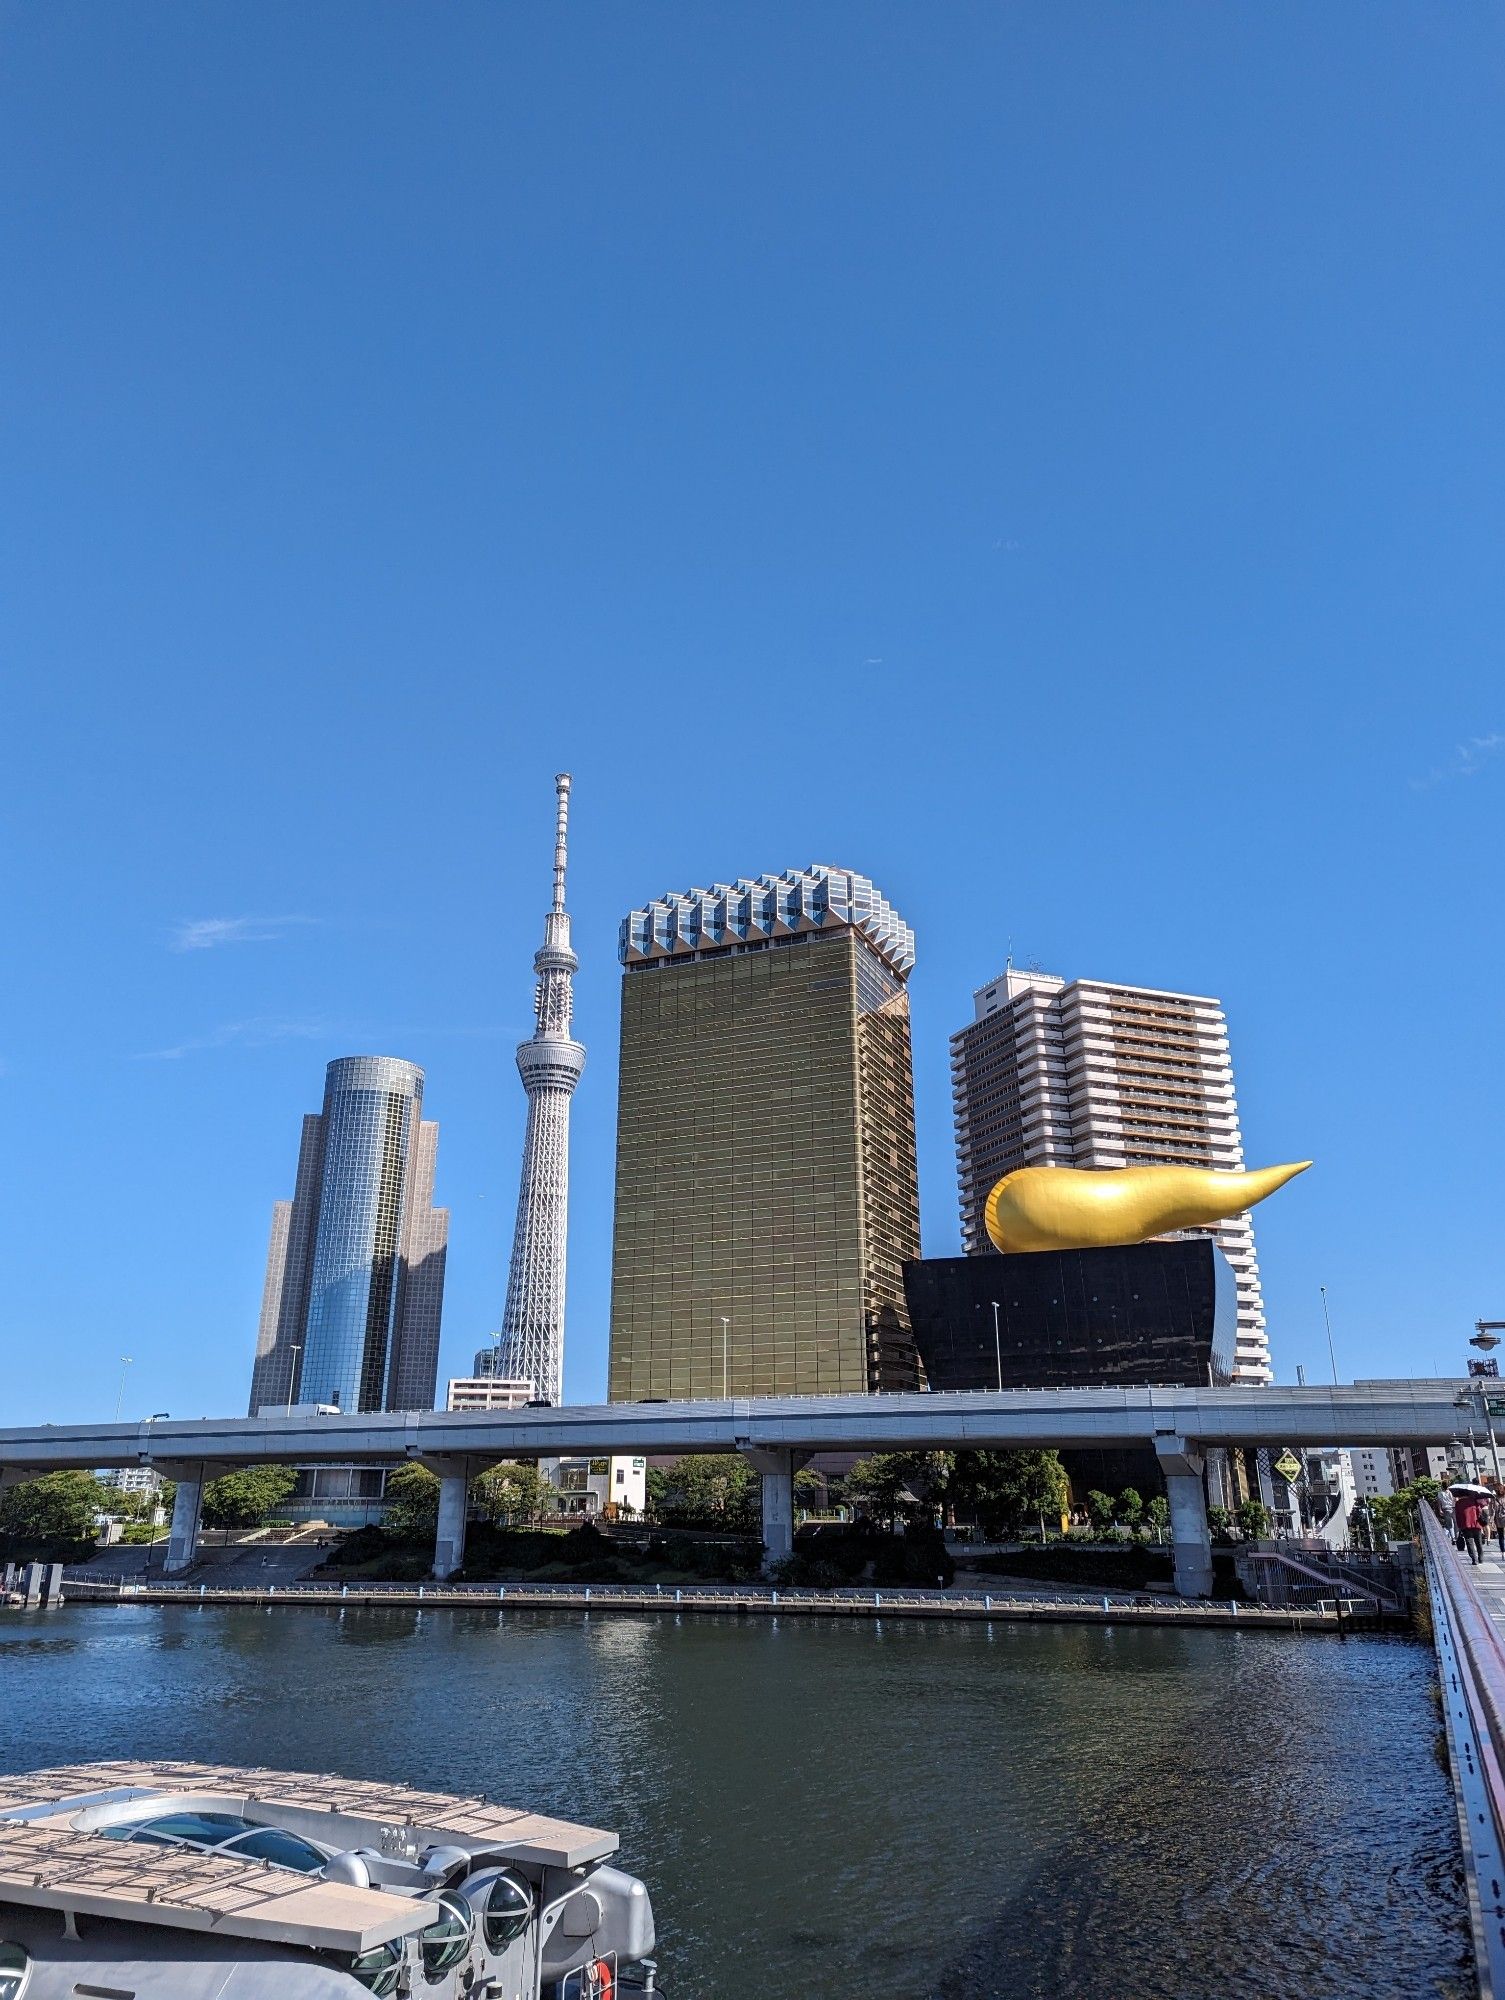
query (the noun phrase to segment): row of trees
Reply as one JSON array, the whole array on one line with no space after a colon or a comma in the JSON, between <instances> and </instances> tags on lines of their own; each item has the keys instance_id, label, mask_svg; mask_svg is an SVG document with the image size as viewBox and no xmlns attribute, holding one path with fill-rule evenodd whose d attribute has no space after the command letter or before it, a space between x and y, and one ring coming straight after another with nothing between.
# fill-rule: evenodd
<instances>
[{"instance_id":1,"label":"row of trees","mask_svg":"<svg viewBox=\"0 0 1505 2000\"><path fill-rule=\"evenodd\" d=\"M98 1519L104 1515L138 1517L161 1506L171 1510L175 1489L167 1482L155 1495L123 1494L84 1471L61 1471L0 1491L0 1537L8 1547L34 1547L89 1543L95 1538ZM204 1486L201 1518L204 1525L213 1528L244 1529L262 1526L294 1489L297 1474L288 1466L254 1466L222 1476Z\"/></svg>"},{"instance_id":2,"label":"row of trees","mask_svg":"<svg viewBox=\"0 0 1505 2000\"><path fill-rule=\"evenodd\" d=\"M845 1494L882 1525L925 1524L962 1518L976 1521L988 1535L1017 1533L1043 1522L1059 1521L1067 1506L1068 1483L1057 1452L1038 1450L982 1451L968 1452L905 1452L873 1455L857 1461L846 1478Z\"/></svg>"}]
</instances>

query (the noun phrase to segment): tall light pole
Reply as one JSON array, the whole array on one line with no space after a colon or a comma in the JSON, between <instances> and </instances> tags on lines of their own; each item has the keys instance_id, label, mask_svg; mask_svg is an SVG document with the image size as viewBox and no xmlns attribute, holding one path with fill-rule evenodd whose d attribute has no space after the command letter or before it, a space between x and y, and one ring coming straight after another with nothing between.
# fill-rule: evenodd
<instances>
[{"instance_id":1,"label":"tall light pole","mask_svg":"<svg viewBox=\"0 0 1505 2000\"><path fill-rule=\"evenodd\" d=\"M302 1350L301 1344L290 1344L290 1368L287 1403L287 1415L291 1415L294 1394L297 1377L297 1358Z\"/></svg>"},{"instance_id":2,"label":"tall light pole","mask_svg":"<svg viewBox=\"0 0 1505 2000\"><path fill-rule=\"evenodd\" d=\"M1001 1342L999 1316L1000 1310L1000 1302L992 1301L995 1338L995 1359L998 1391L1001 1395L1003 1389L1001 1360Z\"/></svg>"},{"instance_id":3,"label":"tall light pole","mask_svg":"<svg viewBox=\"0 0 1505 2000\"><path fill-rule=\"evenodd\" d=\"M1321 1293L1333 1381L1335 1388L1339 1383L1328 1305L1326 1287L1323 1285L1319 1287Z\"/></svg>"},{"instance_id":4,"label":"tall light pole","mask_svg":"<svg viewBox=\"0 0 1505 2000\"><path fill-rule=\"evenodd\" d=\"M119 1421L123 1404L123 1397L126 1378L126 1371L132 1363L132 1357L125 1356L121 1358L121 1372L117 1396L117 1402L114 1420Z\"/></svg>"},{"instance_id":5,"label":"tall light pole","mask_svg":"<svg viewBox=\"0 0 1505 2000\"><path fill-rule=\"evenodd\" d=\"M723 1315L719 1317L722 1334L722 1379L723 1401L728 1400L728 1342L729 1316Z\"/></svg>"}]
</instances>

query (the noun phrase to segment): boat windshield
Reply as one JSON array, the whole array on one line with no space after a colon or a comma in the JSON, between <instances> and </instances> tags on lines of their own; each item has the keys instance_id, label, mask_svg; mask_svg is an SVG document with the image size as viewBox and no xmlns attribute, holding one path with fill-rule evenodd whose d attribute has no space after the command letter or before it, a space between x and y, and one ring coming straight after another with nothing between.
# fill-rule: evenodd
<instances>
[{"instance_id":1,"label":"boat windshield","mask_svg":"<svg viewBox=\"0 0 1505 2000\"><path fill-rule=\"evenodd\" d=\"M281 1828L254 1823L235 1815L211 1812L175 1812L140 1821L117 1824L99 1829L106 1837L131 1842L185 1847L253 1860L260 1860L302 1872L315 1872L323 1867L328 1856L309 1842Z\"/></svg>"}]
</instances>

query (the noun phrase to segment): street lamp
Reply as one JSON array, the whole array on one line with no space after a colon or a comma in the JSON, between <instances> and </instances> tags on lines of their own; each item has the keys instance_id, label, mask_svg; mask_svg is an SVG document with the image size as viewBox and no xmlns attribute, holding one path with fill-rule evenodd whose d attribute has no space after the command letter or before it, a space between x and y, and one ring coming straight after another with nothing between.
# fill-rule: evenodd
<instances>
[{"instance_id":1,"label":"street lamp","mask_svg":"<svg viewBox=\"0 0 1505 2000\"><path fill-rule=\"evenodd\" d=\"M297 1358L302 1351L301 1344L290 1344L290 1368L287 1403L287 1415L291 1415L297 1376Z\"/></svg>"},{"instance_id":2,"label":"street lamp","mask_svg":"<svg viewBox=\"0 0 1505 2000\"><path fill-rule=\"evenodd\" d=\"M125 1356L121 1358L121 1373L117 1396L117 1402L115 1414L115 1421L120 1420L126 1376L126 1371L132 1363L132 1357Z\"/></svg>"},{"instance_id":3,"label":"street lamp","mask_svg":"<svg viewBox=\"0 0 1505 2000\"><path fill-rule=\"evenodd\" d=\"M1324 1284L1319 1287L1321 1293L1334 1387L1338 1385L1339 1379L1336 1365L1326 1288Z\"/></svg>"},{"instance_id":4,"label":"street lamp","mask_svg":"<svg viewBox=\"0 0 1505 2000\"><path fill-rule=\"evenodd\" d=\"M728 1342L729 1316L721 1315L720 1322L722 1333L722 1380L723 1400L728 1400Z\"/></svg>"},{"instance_id":5,"label":"street lamp","mask_svg":"<svg viewBox=\"0 0 1505 2000\"><path fill-rule=\"evenodd\" d=\"M999 1326L1000 1303L996 1300L991 1302L994 1322L995 1342L995 1359L997 1375L997 1388L1001 1395L1003 1389L1001 1360L1001 1340Z\"/></svg>"}]
</instances>

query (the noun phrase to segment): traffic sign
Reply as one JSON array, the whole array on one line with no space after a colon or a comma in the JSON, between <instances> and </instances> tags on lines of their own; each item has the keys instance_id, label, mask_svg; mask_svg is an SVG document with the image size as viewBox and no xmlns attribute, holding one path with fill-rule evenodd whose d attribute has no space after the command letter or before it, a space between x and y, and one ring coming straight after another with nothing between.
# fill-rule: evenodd
<instances>
[{"instance_id":1,"label":"traffic sign","mask_svg":"<svg viewBox=\"0 0 1505 2000\"><path fill-rule=\"evenodd\" d=\"M1287 1448L1273 1463L1273 1467L1288 1483L1296 1478L1302 1471L1301 1461Z\"/></svg>"}]
</instances>

